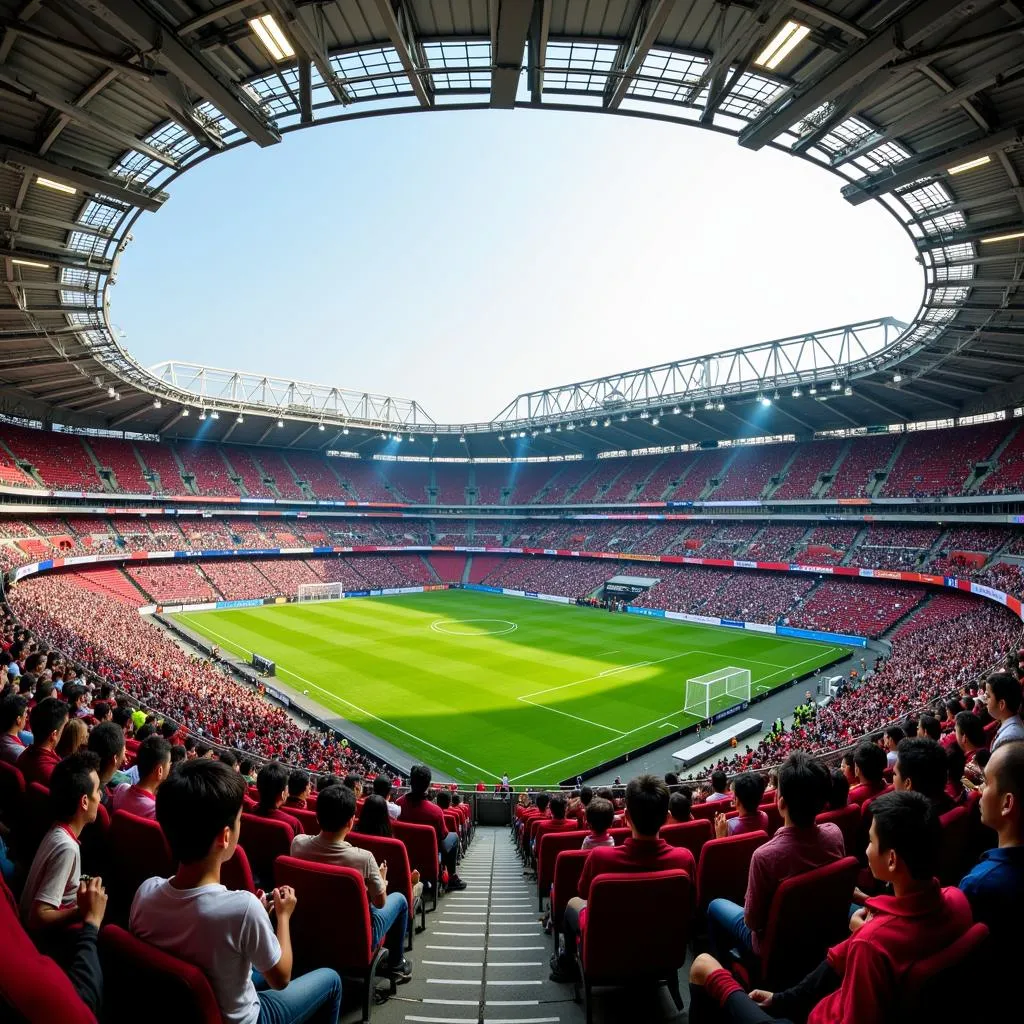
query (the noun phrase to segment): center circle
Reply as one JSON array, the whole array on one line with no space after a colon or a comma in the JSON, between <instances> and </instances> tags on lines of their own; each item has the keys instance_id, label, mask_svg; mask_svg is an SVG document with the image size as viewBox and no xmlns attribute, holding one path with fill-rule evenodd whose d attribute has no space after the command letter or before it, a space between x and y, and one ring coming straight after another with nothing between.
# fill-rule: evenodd
<instances>
[{"instance_id":1,"label":"center circle","mask_svg":"<svg viewBox=\"0 0 1024 1024\"><path fill-rule=\"evenodd\" d=\"M431 623L430 629L441 634L455 636L471 636L504 635L511 633L518 629L518 624L509 620L486 618L479 619L449 620L437 620ZM501 628L487 629L460 630L449 628L454 626L475 624L476 623L492 623L497 625Z\"/></svg>"}]
</instances>

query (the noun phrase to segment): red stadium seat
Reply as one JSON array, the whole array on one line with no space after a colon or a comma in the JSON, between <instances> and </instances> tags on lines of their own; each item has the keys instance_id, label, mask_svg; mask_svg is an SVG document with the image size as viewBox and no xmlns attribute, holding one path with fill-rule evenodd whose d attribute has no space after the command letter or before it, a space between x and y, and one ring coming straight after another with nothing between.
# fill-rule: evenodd
<instances>
[{"instance_id":1,"label":"red stadium seat","mask_svg":"<svg viewBox=\"0 0 1024 1024\"><path fill-rule=\"evenodd\" d=\"M849 804L844 807L838 808L820 813L815 820L817 824L832 823L838 826L843 834L846 854L855 856L859 855L858 845L860 834L862 815L861 809L855 804Z\"/></svg>"},{"instance_id":2,"label":"red stadium seat","mask_svg":"<svg viewBox=\"0 0 1024 1024\"><path fill-rule=\"evenodd\" d=\"M769 822L768 833L769 837L773 836L784 823L782 815L775 801L760 804L759 809L767 815Z\"/></svg>"},{"instance_id":3,"label":"red stadium seat","mask_svg":"<svg viewBox=\"0 0 1024 1024\"><path fill-rule=\"evenodd\" d=\"M284 807L283 810L298 820L302 826L303 832L309 835L317 835L320 831L319 823L314 810L291 807Z\"/></svg>"},{"instance_id":4,"label":"red stadium seat","mask_svg":"<svg viewBox=\"0 0 1024 1024\"><path fill-rule=\"evenodd\" d=\"M411 867L419 871L426 892L429 888L432 898L432 910L437 908L439 881L439 857L436 832L431 826L409 823L405 823L397 820L392 823L392 830L395 838L401 840L406 847Z\"/></svg>"},{"instance_id":5,"label":"red stadium seat","mask_svg":"<svg viewBox=\"0 0 1024 1024\"><path fill-rule=\"evenodd\" d=\"M0 761L0 819L11 829L16 831L22 820L25 810L25 781L17 767L4 761Z\"/></svg>"},{"instance_id":6,"label":"red stadium seat","mask_svg":"<svg viewBox=\"0 0 1024 1024\"><path fill-rule=\"evenodd\" d=\"M125 811L118 811L112 816L109 833L110 872L106 882L110 889L111 919L125 922L136 892L144 881L152 877L168 878L175 872L175 862L162 829L156 821L131 814Z\"/></svg>"},{"instance_id":7,"label":"red stadium seat","mask_svg":"<svg viewBox=\"0 0 1024 1024\"><path fill-rule=\"evenodd\" d=\"M590 851L576 850L561 851L556 857L551 902L551 917L553 928L555 950L557 954L559 936L562 925L562 917L569 900L578 895L578 884Z\"/></svg>"},{"instance_id":8,"label":"red stadium seat","mask_svg":"<svg viewBox=\"0 0 1024 1024\"><path fill-rule=\"evenodd\" d=\"M227 889L235 891L244 890L255 894L256 888L249 860L243 848L240 843L236 845L235 852L231 858L222 865L221 872L221 882Z\"/></svg>"},{"instance_id":9,"label":"red stadium seat","mask_svg":"<svg viewBox=\"0 0 1024 1024\"><path fill-rule=\"evenodd\" d=\"M628 839L632 836L632 829L628 827L617 827L608 830L608 835L612 837L616 846L620 846Z\"/></svg>"},{"instance_id":10,"label":"red stadium seat","mask_svg":"<svg viewBox=\"0 0 1024 1024\"><path fill-rule=\"evenodd\" d=\"M987 986L964 984L963 979L978 978L986 967L989 930L984 924L976 923L958 940L932 956L913 962L904 976L901 997L901 1012L894 1013L894 1019L917 1021L953 1021L993 1019L984 1003L991 1002L994 994Z\"/></svg>"},{"instance_id":11,"label":"red stadium seat","mask_svg":"<svg viewBox=\"0 0 1024 1024\"><path fill-rule=\"evenodd\" d=\"M682 1011L683 1005L678 982L678 971L686 962L690 913L665 911L691 907L692 882L684 870L632 874L602 874L594 877L590 888L585 926L578 953L579 977L577 997L582 986L587 1024L593 1020L593 987L602 985L631 986L645 982L661 982L667 984L677 1009Z\"/></svg>"},{"instance_id":12,"label":"red stadium seat","mask_svg":"<svg viewBox=\"0 0 1024 1024\"><path fill-rule=\"evenodd\" d=\"M731 801L723 800L693 804L691 807L691 815L694 820L702 819L707 821L713 825L716 814L728 812L731 808Z\"/></svg>"},{"instance_id":13,"label":"red stadium seat","mask_svg":"<svg viewBox=\"0 0 1024 1024\"><path fill-rule=\"evenodd\" d=\"M970 866L969 855L972 832L971 815L966 807L959 806L940 816L942 838L937 875L942 885L957 885Z\"/></svg>"},{"instance_id":14,"label":"red stadium seat","mask_svg":"<svg viewBox=\"0 0 1024 1024\"><path fill-rule=\"evenodd\" d=\"M274 864L276 858L290 854L292 835L292 829L287 823L254 815L243 813L241 817L241 824L239 842L244 846L254 875L259 885L268 891L275 887Z\"/></svg>"},{"instance_id":15,"label":"red stadium seat","mask_svg":"<svg viewBox=\"0 0 1024 1024\"><path fill-rule=\"evenodd\" d=\"M355 869L307 861L282 855L275 862L274 875L279 885L292 885L296 892L297 906L291 920L291 933L294 961L293 974L299 975L320 967L332 968L344 978L356 978L363 986L362 1021L368 1021L373 1000L373 982L377 969L385 962L387 955L383 937L377 945L373 945L367 892L362 874Z\"/></svg>"},{"instance_id":16,"label":"red stadium seat","mask_svg":"<svg viewBox=\"0 0 1024 1024\"><path fill-rule=\"evenodd\" d=\"M409 910L407 943L408 949L412 950L416 916L420 915L420 933L426 928L425 907L422 897L414 901L410 864L406 847L402 841L394 838L364 835L351 831L348 836L348 841L354 846L367 850L373 854L378 864L387 862L387 882L389 891L401 893L406 896Z\"/></svg>"},{"instance_id":17,"label":"red stadium seat","mask_svg":"<svg viewBox=\"0 0 1024 1024\"><path fill-rule=\"evenodd\" d=\"M685 848L690 850L694 857L695 861L699 861L701 850L704 844L714 837L712 825L707 819L702 818L687 822L664 825L658 835L671 845Z\"/></svg>"},{"instance_id":18,"label":"red stadium seat","mask_svg":"<svg viewBox=\"0 0 1024 1024\"><path fill-rule=\"evenodd\" d=\"M698 862L696 884L699 906L705 910L712 899L723 898L742 906L744 901L750 864L754 851L766 842L769 837L762 830L738 835L712 839L703 845Z\"/></svg>"},{"instance_id":19,"label":"red stadium seat","mask_svg":"<svg viewBox=\"0 0 1024 1024\"><path fill-rule=\"evenodd\" d=\"M545 833L540 837L537 853L537 876L538 910L543 910L544 899L549 897L551 888L554 881L555 863L559 853L566 850L579 850L589 832L585 830L568 831Z\"/></svg>"}]
</instances>

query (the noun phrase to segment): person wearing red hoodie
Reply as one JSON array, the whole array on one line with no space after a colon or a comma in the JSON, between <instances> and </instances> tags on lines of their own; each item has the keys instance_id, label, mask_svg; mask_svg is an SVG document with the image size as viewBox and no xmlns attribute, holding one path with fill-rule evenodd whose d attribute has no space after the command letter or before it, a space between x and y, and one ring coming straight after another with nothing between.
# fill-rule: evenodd
<instances>
[{"instance_id":1,"label":"person wearing red hoodie","mask_svg":"<svg viewBox=\"0 0 1024 1024\"><path fill-rule=\"evenodd\" d=\"M809 1024L858 1024L887 1021L901 1004L901 987L909 967L951 945L973 925L969 902L959 888L941 888L934 877L941 840L941 828L932 803L920 793L905 791L880 795L872 804L873 814L867 856L872 875L881 882L891 884L894 894L872 897L850 922L852 936L828 950L826 960L794 987L778 993L755 989L748 995L718 961L706 954L697 957L690 970L690 1024L721 1020L752 1024L759 1021L804 1020Z\"/></svg>"}]
</instances>

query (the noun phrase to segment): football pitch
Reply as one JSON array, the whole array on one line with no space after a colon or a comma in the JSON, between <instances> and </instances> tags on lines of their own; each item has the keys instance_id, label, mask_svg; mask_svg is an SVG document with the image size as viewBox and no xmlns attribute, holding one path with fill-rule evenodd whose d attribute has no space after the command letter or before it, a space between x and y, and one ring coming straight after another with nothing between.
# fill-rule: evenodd
<instances>
[{"instance_id":1,"label":"football pitch","mask_svg":"<svg viewBox=\"0 0 1024 1024\"><path fill-rule=\"evenodd\" d=\"M278 680L323 706L464 783L495 782L506 771L514 784L549 785L696 723L697 716L682 713L687 679L727 667L750 669L752 697L845 655L847 648L719 627L713 627L477 592L441 592L176 614L176 620L232 653L247 658L253 650L276 663ZM735 702L733 697L712 704L713 714Z\"/></svg>"}]
</instances>

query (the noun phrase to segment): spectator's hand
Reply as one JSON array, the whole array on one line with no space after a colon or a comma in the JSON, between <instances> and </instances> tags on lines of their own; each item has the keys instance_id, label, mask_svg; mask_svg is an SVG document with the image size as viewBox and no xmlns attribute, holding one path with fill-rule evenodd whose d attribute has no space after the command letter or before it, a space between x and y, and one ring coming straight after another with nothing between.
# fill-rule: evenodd
<instances>
[{"instance_id":1,"label":"spectator's hand","mask_svg":"<svg viewBox=\"0 0 1024 1024\"><path fill-rule=\"evenodd\" d=\"M84 923L89 923L99 929L104 916L108 898L100 877L92 877L88 882L82 881L79 886L77 894L77 904L80 915Z\"/></svg>"},{"instance_id":2,"label":"spectator's hand","mask_svg":"<svg viewBox=\"0 0 1024 1024\"><path fill-rule=\"evenodd\" d=\"M722 969L722 965L713 957L709 954L702 954L695 958L691 967L689 979L691 984L702 986L706 984L707 980L714 971Z\"/></svg>"},{"instance_id":3,"label":"spectator's hand","mask_svg":"<svg viewBox=\"0 0 1024 1024\"><path fill-rule=\"evenodd\" d=\"M852 902L862 906L866 902L868 895L863 890L858 887L855 887L852 898Z\"/></svg>"},{"instance_id":4,"label":"spectator's hand","mask_svg":"<svg viewBox=\"0 0 1024 1024\"><path fill-rule=\"evenodd\" d=\"M297 903L297 898L294 888L290 886L281 886L273 890L272 895L274 910L278 920L289 918L294 911Z\"/></svg>"},{"instance_id":5,"label":"spectator's hand","mask_svg":"<svg viewBox=\"0 0 1024 1024\"><path fill-rule=\"evenodd\" d=\"M420 874L417 869L413 869L410 876L411 880L411 883L414 887L420 880Z\"/></svg>"},{"instance_id":6,"label":"spectator's hand","mask_svg":"<svg viewBox=\"0 0 1024 1024\"><path fill-rule=\"evenodd\" d=\"M765 990L755 989L749 993L750 999L761 1008L766 1010L770 1008L773 1000L773 993Z\"/></svg>"},{"instance_id":7,"label":"spectator's hand","mask_svg":"<svg viewBox=\"0 0 1024 1024\"><path fill-rule=\"evenodd\" d=\"M866 907L863 907L850 917L849 926L851 933L858 931L870 918L871 914Z\"/></svg>"},{"instance_id":8,"label":"spectator's hand","mask_svg":"<svg viewBox=\"0 0 1024 1024\"><path fill-rule=\"evenodd\" d=\"M716 813L714 823L716 838L722 838L728 836L728 823L725 814L720 812L721 813Z\"/></svg>"}]
</instances>

